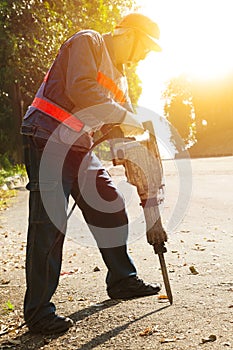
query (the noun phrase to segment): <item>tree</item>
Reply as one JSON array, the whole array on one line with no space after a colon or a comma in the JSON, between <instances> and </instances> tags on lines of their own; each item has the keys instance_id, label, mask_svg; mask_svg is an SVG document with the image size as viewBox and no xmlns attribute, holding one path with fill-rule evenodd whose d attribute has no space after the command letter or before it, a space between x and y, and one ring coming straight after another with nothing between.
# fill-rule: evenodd
<instances>
[{"instance_id":1,"label":"tree","mask_svg":"<svg viewBox=\"0 0 233 350\"><path fill-rule=\"evenodd\" d=\"M27 107L30 103L46 72L54 59L59 48L62 42L78 30L84 28L89 28L104 32L111 31L118 20L125 11L133 6L135 2L134 0L122 0L108 1L94 0L90 1L78 0L69 0L57 1L49 0L45 1L41 0L1 0L0 7L0 38L1 42L0 53L0 104L1 108L0 113L0 139L1 143L0 154L6 153L10 156L17 162L21 162L21 153L19 129L22 117Z\"/></svg>"},{"instance_id":2,"label":"tree","mask_svg":"<svg viewBox=\"0 0 233 350\"><path fill-rule=\"evenodd\" d=\"M191 85L185 76L179 76L181 77L171 79L168 83L166 89L163 94L163 97L165 101L164 108L164 115L168 120L178 131L185 144L188 146L194 142L195 138L194 110L192 99L191 89ZM171 140L177 149L178 147L175 140L171 135Z\"/></svg>"},{"instance_id":3,"label":"tree","mask_svg":"<svg viewBox=\"0 0 233 350\"><path fill-rule=\"evenodd\" d=\"M130 67L126 67L126 75L128 79L129 90L129 94L131 99L131 101L134 106L137 105L139 97L140 97L142 90L141 81L136 72L137 64L134 64Z\"/></svg>"},{"instance_id":4,"label":"tree","mask_svg":"<svg viewBox=\"0 0 233 350\"><path fill-rule=\"evenodd\" d=\"M208 134L213 134L217 132L221 132L227 129L233 128L233 75L229 75L229 76L214 80L210 81L193 81L192 86L192 90L193 102L195 106L196 115L197 133L197 139L199 140Z\"/></svg>"},{"instance_id":5,"label":"tree","mask_svg":"<svg viewBox=\"0 0 233 350\"><path fill-rule=\"evenodd\" d=\"M4 65L1 65L0 74L1 78L0 93L1 113L0 111L1 141L1 153L7 153L14 158L16 162L19 162L21 157L19 128L22 117L51 61L55 55L59 41L68 33L71 27L71 21L66 17L65 10L66 1L57 7L57 11L54 10L55 6L55 2L48 3L37 0L11 0L9 1L2 1L0 6L0 35L2 44L0 51L0 58ZM61 15L63 9L64 16Z\"/></svg>"},{"instance_id":6,"label":"tree","mask_svg":"<svg viewBox=\"0 0 233 350\"><path fill-rule=\"evenodd\" d=\"M204 81L202 80L189 80L185 77L174 78L168 84L166 91L164 92L165 104L164 111L167 118L174 126L178 131L185 142L187 146L192 146L188 151L195 156L232 154L233 150L232 134L233 128L233 75L229 74L228 76ZM177 142L171 137L173 143L178 148Z\"/></svg>"}]
</instances>

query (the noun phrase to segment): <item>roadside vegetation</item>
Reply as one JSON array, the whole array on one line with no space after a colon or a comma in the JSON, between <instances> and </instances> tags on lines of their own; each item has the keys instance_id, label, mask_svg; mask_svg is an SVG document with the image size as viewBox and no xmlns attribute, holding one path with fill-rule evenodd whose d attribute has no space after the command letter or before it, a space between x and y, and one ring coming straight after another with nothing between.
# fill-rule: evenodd
<instances>
[{"instance_id":1,"label":"roadside vegetation","mask_svg":"<svg viewBox=\"0 0 233 350\"><path fill-rule=\"evenodd\" d=\"M3 210L7 208L12 201L12 200L16 195L17 192L16 187L26 179L26 170L24 165L20 164L13 165L6 155L0 157L0 210Z\"/></svg>"}]
</instances>

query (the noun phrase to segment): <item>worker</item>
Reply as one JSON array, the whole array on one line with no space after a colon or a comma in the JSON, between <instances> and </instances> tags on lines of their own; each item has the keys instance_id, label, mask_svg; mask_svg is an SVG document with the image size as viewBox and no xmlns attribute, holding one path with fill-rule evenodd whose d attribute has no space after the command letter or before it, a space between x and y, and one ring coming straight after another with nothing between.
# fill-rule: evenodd
<instances>
[{"instance_id":1,"label":"worker","mask_svg":"<svg viewBox=\"0 0 233 350\"><path fill-rule=\"evenodd\" d=\"M26 258L26 292L24 302L24 317L29 330L34 333L49 334L64 332L72 326L73 322L70 318L57 315L55 306L51 299L58 285L62 259L62 249L65 237L67 218L67 207L70 195L74 198L90 230L94 237L107 268L106 284L108 296L113 299L126 299L157 294L161 288L160 283L151 284L145 283L138 277L136 268L127 250L128 220L123 198L98 158L91 150L93 143L93 135L99 130L104 136L114 124L121 125L124 132L142 133L142 125L136 120L127 91L127 84L123 65L140 62L150 50L161 51L158 43L159 35L158 25L147 17L138 13L131 13L122 19L112 33L101 34L92 30L81 30L64 42L29 108L24 117L21 128L24 140L25 162L29 180L26 188L30 191L29 204L29 219ZM158 241L165 241L164 232ZM101 199L106 205L101 207Z\"/></svg>"}]
</instances>

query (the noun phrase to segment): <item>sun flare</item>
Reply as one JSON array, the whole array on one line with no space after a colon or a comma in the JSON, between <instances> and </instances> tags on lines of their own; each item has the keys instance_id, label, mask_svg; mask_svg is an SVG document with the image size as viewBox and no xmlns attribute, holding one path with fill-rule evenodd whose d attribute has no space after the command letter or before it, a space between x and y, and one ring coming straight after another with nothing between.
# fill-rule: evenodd
<instances>
[{"instance_id":1,"label":"sun flare","mask_svg":"<svg viewBox=\"0 0 233 350\"><path fill-rule=\"evenodd\" d=\"M163 56L167 55L166 62L170 57L170 65L174 65L172 70L177 73L186 73L199 78L215 78L227 73L233 69L233 47L231 43L232 39L233 29L232 13L231 9L232 1L228 0L192 0L188 1L184 0L162 0L158 1L150 0L144 0L142 7L143 11L159 23L161 30L161 38L160 42L164 51Z\"/></svg>"},{"instance_id":2,"label":"sun flare","mask_svg":"<svg viewBox=\"0 0 233 350\"><path fill-rule=\"evenodd\" d=\"M149 99L149 89L151 89L153 81L153 89L161 90L164 82L169 80L171 77L185 74L192 79L212 80L220 78L228 74L233 73L233 45L231 44L233 31L232 10L231 11L232 0L161 0L138 0L141 12L149 16L159 24L161 33L159 42L163 49L162 53L151 53L146 60L139 65L139 75L145 87L143 94L144 98Z\"/></svg>"}]
</instances>

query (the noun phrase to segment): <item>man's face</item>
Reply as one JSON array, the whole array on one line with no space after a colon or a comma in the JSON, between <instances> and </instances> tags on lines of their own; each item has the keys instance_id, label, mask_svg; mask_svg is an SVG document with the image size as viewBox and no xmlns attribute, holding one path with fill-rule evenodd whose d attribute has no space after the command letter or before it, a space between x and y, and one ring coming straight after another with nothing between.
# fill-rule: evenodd
<instances>
[{"instance_id":1,"label":"man's face","mask_svg":"<svg viewBox=\"0 0 233 350\"><path fill-rule=\"evenodd\" d=\"M140 33L139 35L138 32L135 36L135 39L134 46L129 58L131 63L136 63L140 61L141 60L145 59L146 55L152 50L151 43L150 39L145 35Z\"/></svg>"},{"instance_id":2,"label":"man's face","mask_svg":"<svg viewBox=\"0 0 233 350\"><path fill-rule=\"evenodd\" d=\"M148 36L143 33L133 29L128 29L123 35L115 36L115 58L117 64L124 64L137 63L141 60L145 59L146 55L152 50L154 49L154 43Z\"/></svg>"}]
</instances>

